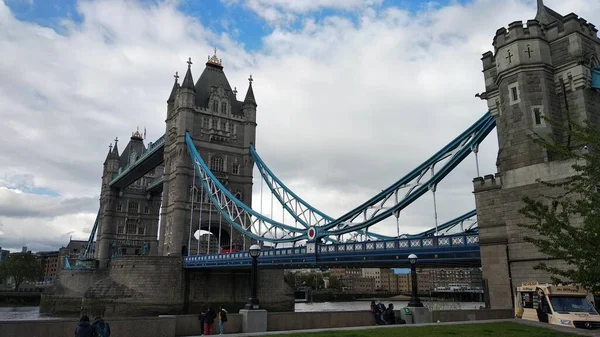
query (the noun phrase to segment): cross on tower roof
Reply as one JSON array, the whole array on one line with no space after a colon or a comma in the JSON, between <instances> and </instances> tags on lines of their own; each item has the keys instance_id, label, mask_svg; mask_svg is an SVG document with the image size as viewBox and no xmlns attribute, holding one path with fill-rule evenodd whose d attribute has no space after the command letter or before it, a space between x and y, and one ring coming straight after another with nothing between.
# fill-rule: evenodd
<instances>
[{"instance_id":1,"label":"cross on tower roof","mask_svg":"<svg viewBox=\"0 0 600 337\"><path fill-rule=\"evenodd\" d=\"M248 79L251 84L253 82L253 80L251 73Z\"/></svg>"},{"instance_id":2,"label":"cross on tower roof","mask_svg":"<svg viewBox=\"0 0 600 337\"><path fill-rule=\"evenodd\" d=\"M113 147L112 143L110 144L109 145L109 152L113 151L112 150L112 146Z\"/></svg>"},{"instance_id":3,"label":"cross on tower roof","mask_svg":"<svg viewBox=\"0 0 600 337\"><path fill-rule=\"evenodd\" d=\"M174 76L176 83L179 77L177 70Z\"/></svg>"},{"instance_id":4,"label":"cross on tower roof","mask_svg":"<svg viewBox=\"0 0 600 337\"><path fill-rule=\"evenodd\" d=\"M116 146L118 141L118 137L116 137L114 141L115 142L115 146Z\"/></svg>"},{"instance_id":5,"label":"cross on tower roof","mask_svg":"<svg viewBox=\"0 0 600 337\"><path fill-rule=\"evenodd\" d=\"M192 64L191 57L189 57L188 61L186 63L188 64L188 68L190 68L193 63Z\"/></svg>"}]
</instances>

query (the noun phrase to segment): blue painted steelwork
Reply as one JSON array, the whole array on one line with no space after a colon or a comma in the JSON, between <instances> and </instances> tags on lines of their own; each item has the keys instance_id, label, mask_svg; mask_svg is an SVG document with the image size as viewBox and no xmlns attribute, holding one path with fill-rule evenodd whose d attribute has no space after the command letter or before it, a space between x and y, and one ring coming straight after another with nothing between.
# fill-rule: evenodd
<instances>
[{"instance_id":1,"label":"blue painted steelwork","mask_svg":"<svg viewBox=\"0 0 600 337\"><path fill-rule=\"evenodd\" d=\"M321 225L321 237L334 234L342 234L352 232L357 232L398 212L407 206L427 191L433 188L472 151L473 147L477 146L495 126L495 120L488 111L483 117L441 150L407 175L380 193L352 211L335 220L309 204L293 192L269 169L252 146L250 150L262 176L268 187L285 209L299 222L304 226L310 225L314 222ZM356 217L375 205L390 198L399 189L414 180L423 176L424 172L431 168L436 164L448 157L452 157L433 178L429 180L425 186L410 191L403 200L397 203L387 211L377 217L377 221L368 220L361 224L355 224L351 223ZM301 207L299 216L289 207L288 203L280 193L291 195L291 200L296 202ZM328 230L336 227L347 227L337 230ZM306 212L310 213L308 221L305 216ZM390 237L381 236L382 240Z\"/></svg>"},{"instance_id":2,"label":"blue painted steelwork","mask_svg":"<svg viewBox=\"0 0 600 337\"><path fill-rule=\"evenodd\" d=\"M164 147L165 139L165 135L163 135L153 143L149 143L147 149L140 156L136 161L130 162L128 166L114 177L113 178L108 186L112 186L115 184L128 173L133 169L139 165L144 162L144 160L152 154L155 153Z\"/></svg>"},{"instance_id":3,"label":"blue painted steelwork","mask_svg":"<svg viewBox=\"0 0 600 337\"><path fill-rule=\"evenodd\" d=\"M352 223L346 224L344 228L340 229L327 231L328 235L339 235L355 231L369 227L403 209L428 191L433 188L461 162L470 154L475 145L479 145L485 138L495 127L495 118L488 112L476 123L451 143L423 164L403 178L365 203L323 227L322 229L326 230L334 228L354 219L362 213L368 208L386 198L397 189L420 174L422 174L423 168L427 168L429 162L437 162L443 158L440 157L449 156L453 149L460 149L455 153L453 153L451 159L441 167L439 171L433 175L426 185L422 185L416 188L401 201L370 219L361 223L354 224Z\"/></svg>"},{"instance_id":4,"label":"blue painted steelwork","mask_svg":"<svg viewBox=\"0 0 600 337\"><path fill-rule=\"evenodd\" d=\"M467 220L475 216L476 216L476 210L471 210L473 211L468 212L437 227L438 232L442 231L446 231L452 229ZM414 235L406 235L406 237L411 238L416 238L430 236L435 234L437 228L432 228L428 230ZM468 229L472 229L472 225L471 227Z\"/></svg>"},{"instance_id":5,"label":"blue painted steelwork","mask_svg":"<svg viewBox=\"0 0 600 337\"><path fill-rule=\"evenodd\" d=\"M251 143L250 148L250 152L264 181L282 207L300 223L303 227L307 228L313 225L325 224L334 221L335 219L327 215L309 204L297 195L280 180L270 169L258 154L253 145ZM284 196L280 194L279 189L286 193L290 195L300 208L299 213L291 208L289 202L284 201ZM393 237L383 235L375 233L367 233L363 230L359 230L358 233L379 240L392 239ZM336 242L338 240L334 240L329 237L324 237L326 241ZM273 181L281 188L274 187Z\"/></svg>"},{"instance_id":6,"label":"blue painted steelwork","mask_svg":"<svg viewBox=\"0 0 600 337\"><path fill-rule=\"evenodd\" d=\"M431 237L333 244L321 244L309 243L304 247L293 247L264 250L258 260L259 265L264 268L276 268L334 266L338 265L349 266L380 265L392 265L397 266L408 265L407 256L411 253L418 254L420 265L436 266L454 264L480 264L479 238L477 234L458 235ZM246 268L250 266L251 260L247 252L238 252L229 254L197 255L184 258L184 268L193 269L217 269Z\"/></svg>"},{"instance_id":7,"label":"blue painted steelwork","mask_svg":"<svg viewBox=\"0 0 600 337\"><path fill-rule=\"evenodd\" d=\"M84 251L81 253L80 258L89 258L92 247L94 244L94 240L98 226L100 214L100 210L99 210L92 230L89 237Z\"/></svg>"},{"instance_id":8,"label":"blue painted steelwork","mask_svg":"<svg viewBox=\"0 0 600 337\"><path fill-rule=\"evenodd\" d=\"M309 219L318 223L323 221L326 223L333 222L335 219L312 206L296 194L280 180L266 164L255 149L251 144L250 151L252 156L259 170L263 179L272 193L273 193L278 201L286 210L291 215L306 228L310 227L310 222L307 223L305 214L309 212ZM467 213L445 223L437 227L437 231L445 231L453 228L469 218L476 216L476 211L474 210ZM365 235L377 240L386 240L393 239L396 237L382 235L380 234L358 230L359 235ZM289 194L293 200L297 202L301 208L298 213L303 215L297 215L295 211L289 206L291 202L286 202L280 191ZM401 236L413 238L431 235L435 233L436 228L431 229L415 235L405 234ZM431 163L425 162L426 165ZM318 217L314 216L313 213L317 215Z\"/></svg>"},{"instance_id":9,"label":"blue painted steelwork","mask_svg":"<svg viewBox=\"0 0 600 337\"><path fill-rule=\"evenodd\" d=\"M365 229L399 212L428 191L434 189L440 181L471 153L495 127L495 118L488 112L483 117L441 150L406 176L365 203L339 218L321 226L317 232L317 239L357 232ZM198 153L189 134L186 134L186 141L191 158L196 163L195 168L205 190L210 192L208 197L223 217L239 231L248 236L258 240L276 243L285 242L293 242L307 239L307 229L289 226L270 219L254 211L233 196L211 172ZM412 187L403 199L398 200L398 190L407 186L407 184L417 178L418 183L422 177L431 170L433 176L425 182ZM253 224L257 222L266 226L271 233L269 238L258 230L258 236L249 229L248 220ZM437 173L433 174L433 166L448 158L441 167ZM396 203L389 207L381 207L395 195ZM359 223L352 223L361 214L365 215L364 221ZM366 212L372 208L377 209L371 217L367 219ZM318 211L301 199L296 198L313 211ZM262 171L266 172L264 162L260 160Z\"/></svg>"},{"instance_id":10,"label":"blue painted steelwork","mask_svg":"<svg viewBox=\"0 0 600 337\"><path fill-rule=\"evenodd\" d=\"M198 152L188 132L186 132L185 139L189 154L194 164L197 176L212 203L224 219L229 223L237 230L249 237L261 241L267 241L275 243L294 242L300 240L307 239L307 235L304 230L283 224L268 218L255 211L233 196L221 183L214 175L207 166ZM234 218L244 223L248 221L255 222L259 222L273 226L281 230L286 230L288 238L266 238L256 234L251 231L249 225L245 228L235 221Z\"/></svg>"},{"instance_id":11,"label":"blue painted steelwork","mask_svg":"<svg viewBox=\"0 0 600 337\"><path fill-rule=\"evenodd\" d=\"M600 67L597 67L592 69L592 88L596 89L600 89Z\"/></svg>"}]
</instances>

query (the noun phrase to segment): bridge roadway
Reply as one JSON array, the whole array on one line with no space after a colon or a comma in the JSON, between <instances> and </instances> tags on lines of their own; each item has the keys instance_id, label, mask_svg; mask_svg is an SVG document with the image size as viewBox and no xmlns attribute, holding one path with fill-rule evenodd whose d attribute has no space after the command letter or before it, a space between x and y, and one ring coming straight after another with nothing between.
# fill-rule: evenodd
<instances>
[{"instance_id":1,"label":"bridge roadway","mask_svg":"<svg viewBox=\"0 0 600 337\"><path fill-rule=\"evenodd\" d=\"M111 181L109 185L114 188L123 189L135 182L135 181L163 163L164 159L164 134L156 142L148 144L148 148L133 162L130 163L128 167L117 173L117 174ZM147 192L151 192L150 189L158 191L162 191L162 177L160 177L148 186ZM160 184L157 183L160 179Z\"/></svg>"},{"instance_id":2,"label":"bridge roadway","mask_svg":"<svg viewBox=\"0 0 600 337\"><path fill-rule=\"evenodd\" d=\"M410 267L407 257L412 253L417 254L419 268L481 267L478 234L458 234L454 235L408 239L400 239L334 244L309 243L302 247L281 248L264 250L258 260L259 267L266 269L283 269L321 267L383 267L406 268ZM188 256L184 258L184 269L228 269L247 268L251 266L251 258L246 251L237 253Z\"/></svg>"}]
</instances>

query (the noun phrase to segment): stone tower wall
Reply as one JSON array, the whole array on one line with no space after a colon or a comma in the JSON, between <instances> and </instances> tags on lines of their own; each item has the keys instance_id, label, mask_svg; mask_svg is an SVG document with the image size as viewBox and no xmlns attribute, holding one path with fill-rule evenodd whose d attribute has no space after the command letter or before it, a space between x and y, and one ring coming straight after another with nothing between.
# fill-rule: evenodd
<instances>
[{"instance_id":1,"label":"stone tower wall","mask_svg":"<svg viewBox=\"0 0 600 337\"><path fill-rule=\"evenodd\" d=\"M531 140L530 136L536 133L554 141L565 142L569 139L559 129L536 117L536 111L558 123L565 123L568 116L579 123L586 120L597 123L600 116L600 93L590 89L591 74L590 61L593 55L600 56L600 44L594 27L571 13L561 20L544 26L533 20L528 21L526 27L520 22L512 22L508 27L497 30L494 40L495 51L483 54L483 65L488 107L496 119L499 148L497 164L498 173L474 180L474 190L478 216L483 275L488 281L491 308L511 308L514 289L524 281L549 282L551 276L532 268L541 261L553 266L561 266L563 262L543 255L531 244L524 242L523 238L535 234L517 225L529 221L518 212L523 206L523 197L537 198L541 195L557 195L561 190L543 185L538 181L555 182L575 174L572 162L558 161L542 147Z\"/></svg>"},{"instance_id":2,"label":"stone tower wall","mask_svg":"<svg viewBox=\"0 0 600 337\"><path fill-rule=\"evenodd\" d=\"M200 194L195 192L194 209L192 213L192 190L194 185L200 189L197 177L194 184L195 175L185 142L185 133L189 132L199 152L206 164L210 167L212 158L217 155L223 159L223 171L212 171L222 183L235 195L239 196L245 204L251 206L252 192L253 161L250 156L249 147L255 140L255 108L251 109L244 107L243 112L231 111L227 113L213 112L211 108L201 107L195 104L195 89L180 87L175 100L168 108L164 161L165 165L165 182L163 186L163 205L161 211L161 232L159 238L159 245L162 255L181 255L191 249L192 254L197 253L198 242L193 237L188 248L189 237L199 228L212 231L213 235L208 239L203 237L200 243L200 253L216 252L218 246L219 228L221 228L223 244L230 244L228 239L232 234L234 242L243 243L244 238L238 232L230 233L230 225L218 215L218 211L211 207L205 193L202 199L204 204L200 205ZM226 97L222 87L213 88L212 97ZM206 239L210 241L210 250L208 250ZM240 168L234 173L234 164ZM201 223L199 226L201 209Z\"/></svg>"}]
</instances>

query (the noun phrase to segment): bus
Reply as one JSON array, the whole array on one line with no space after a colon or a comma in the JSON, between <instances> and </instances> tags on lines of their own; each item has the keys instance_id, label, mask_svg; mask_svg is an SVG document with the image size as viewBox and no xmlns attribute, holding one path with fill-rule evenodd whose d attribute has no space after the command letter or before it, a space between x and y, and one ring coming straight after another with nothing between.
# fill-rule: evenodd
<instances>
[{"instance_id":1,"label":"bus","mask_svg":"<svg viewBox=\"0 0 600 337\"><path fill-rule=\"evenodd\" d=\"M240 251L243 251L243 249L242 245L235 243L234 244L221 246L220 254L224 254L233 253Z\"/></svg>"},{"instance_id":2,"label":"bus","mask_svg":"<svg viewBox=\"0 0 600 337\"><path fill-rule=\"evenodd\" d=\"M534 321L575 328L592 329L600 329L600 316L592 304L588 300L590 293L583 288L577 285L562 285L542 284L535 282L524 282L521 287L517 287L517 291L515 297L515 318Z\"/></svg>"}]
</instances>

